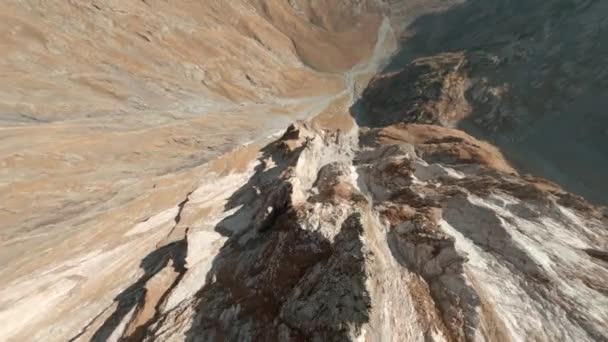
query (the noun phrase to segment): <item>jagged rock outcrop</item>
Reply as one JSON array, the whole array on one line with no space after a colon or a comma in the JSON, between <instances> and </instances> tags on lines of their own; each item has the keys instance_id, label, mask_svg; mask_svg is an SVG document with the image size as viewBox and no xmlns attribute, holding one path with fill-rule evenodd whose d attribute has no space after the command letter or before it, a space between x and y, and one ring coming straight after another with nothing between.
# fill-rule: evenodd
<instances>
[{"instance_id":1,"label":"jagged rock outcrop","mask_svg":"<svg viewBox=\"0 0 608 342\"><path fill-rule=\"evenodd\" d=\"M339 132L301 123L291 126L281 138L264 148L248 179L232 193L221 196L228 199L215 226L207 222L190 227L180 248L189 261L181 266L164 261L156 267L181 272L169 289L150 305L149 286L132 310L107 336L153 340L364 340L373 341L558 340L597 341L607 339L605 328L608 321L607 213L547 181L518 175L495 148L457 130L426 125L412 124ZM156 311L139 329L129 329L148 306ZM183 210L193 213L196 207L209 205L190 200ZM192 262L193 256L204 252L211 257ZM201 244L200 236L224 242ZM197 278L179 284L193 274Z\"/></svg>"}]
</instances>

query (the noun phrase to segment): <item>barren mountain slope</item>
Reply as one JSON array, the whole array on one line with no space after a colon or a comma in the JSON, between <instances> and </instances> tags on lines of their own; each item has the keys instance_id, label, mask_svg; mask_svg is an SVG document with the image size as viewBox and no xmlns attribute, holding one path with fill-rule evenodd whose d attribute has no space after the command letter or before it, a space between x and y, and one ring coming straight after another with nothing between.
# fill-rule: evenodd
<instances>
[{"instance_id":1,"label":"barren mountain slope","mask_svg":"<svg viewBox=\"0 0 608 342\"><path fill-rule=\"evenodd\" d=\"M453 341L476 340L501 341L533 339L544 341L564 340L595 341L607 339L605 327L608 322L607 213L543 180L518 176L495 148L456 130L426 125L403 125L358 132L357 128L340 132L302 123L291 126L280 139L266 146L244 172L221 177L196 189L180 207L174 227L187 227L184 238L156 249L142 260L140 278L116 297L115 303L90 322L77 338L100 340L111 339L208 341L213 340L282 340ZM161 226L143 229L136 227L127 233L143 238Z\"/></svg>"},{"instance_id":2,"label":"barren mountain slope","mask_svg":"<svg viewBox=\"0 0 608 342\"><path fill-rule=\"evenodd\" d=\"M2 210L0 217L7 225L33 227L47 224L24 210L24 203L35 203L37 217L43 210L61 217L47 217L47 221L63 220L70 212L82 210L81 203L107 201L119 191L111 185L122 180L122 187L136 184L132 177L156 176L199 164L235 146L283 128L295 118L307 117L319 111L345 88L340 73L370 56L381 16L374 6L361 2L351 16L336 17L332 10L322 15L338 23L325 28L314 23L306 13L299 13L285 1L251 1L171 2L151 1L107 1L99 4L88 1L10 1L3 10L0 69L4 82L0 83L1 159ZM325 53L313 55L310 50L322 48Z\"/></svg>"},{"instance_id":3,"label":"barren mountain slope","mask_svg":"<svg viewBox=\"0 0 608 342\"><path fill-rule=\"evenodd\" d=\"M73 1L10 1L3 12L1 47L10 53L0 57L0 72L15 84L0 83L0 225L0 341L304 341L599 341L608 340L608 211L562 189L558 184L518 173L522 166L490 144L449 126L476 117L471 92L481 86L479 103L510 106L512 102L490 85L491 76L507 71L470 51L451 51L447 29L462 21L462 41L486 40L476 34L475 18L498 31L488 20L518 1L369 0ZM403 40L389 72L375 78L366 90L365 85L396 46L395 35ZM526 12L517 14L544 13L546 6L532 1ZM469 22L448 18L462 9L472 16ZM488 76L476 78L475 70L486 70ZM587 7L566 8L589 13ZM431 18L429 28L418 25ZM479 13L466 6L481 6ZM353 106L361 92L365 98Z\"/></svg>"},{"instance_id":4,"label":"barren mountain slope","mask_svg":"<svg viewBox=\"0 0 608 342\"><path fill-rule=\"evenodd\" d=\"M0 299L0 338L22 339L34 330L39 338L47 338L51 328L57 341L70 337L136 275L137 264L155 245L164 243L166 232L157 232L146 239L126 238L123 232L182 201L205 174L233 167L203 165L240 145L272 135L296 119L313 116L327 109L345 111L350 95L350 86L343 73L371 58L382 19L379 7L370 1L315 2L315 6L303 7L296 1L162 1L9 1L5 2L0 13L0 153ZM68 277L56 270L67 268L77 273ZM30 309L36 302L37 312Z\"/></svg>"},{"instance_id":5,"label":"barren mountain slope","mask_svg":"<svg viewBox=\"0 0 608 342\"><path fill-rule=\"evenodd\" d=\"M361 102L367 114L358 120L363 125L383 125L398 122L433 123L459 127L476 136L497 144L512 163L522 170L550 179L596 203L608 204L608 183L604 177L608 172L608 116L605 110L608 97L608 2L593 0L471 0L450 6L444 11L420 17L411 24L402 36L400 52L393 58L384 75L375 80Z\"/></svg>"}]
</instances>

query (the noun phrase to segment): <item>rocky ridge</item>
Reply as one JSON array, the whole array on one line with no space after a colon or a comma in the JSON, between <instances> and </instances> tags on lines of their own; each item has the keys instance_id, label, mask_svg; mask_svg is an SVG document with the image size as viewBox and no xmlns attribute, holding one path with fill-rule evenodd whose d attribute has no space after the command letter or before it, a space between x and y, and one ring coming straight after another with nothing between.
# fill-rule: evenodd
<instances>
[{"instance_id":1,"label":"rocky ridge","mask_svg":"<svg viewBox=\"0 0 608 342\"><path fill-rule=\"evenodd\" d=\"M604 328L608 320L608 268L606 213L546 181L517 175L496 149L457 130L418 124L404 124L378 129L327 130L304 122L292 125L281 138L265 147L238 188L222 194L226 202L212 210L220 213L212 223L206 220L192 222L183 239L153 252L165 254L136 287L123 293L113 315L89 327L95 338L111 336L139 340L364 340L375 341L408 340L460 341L469 340L518 340L522 339L596 341L606 339ZM209 205L205 187L193 192L181 210L181 220L190 220L192 215ZM165 282L162 294L154 294L163 278Z\"/></svg>"}]
</instances>

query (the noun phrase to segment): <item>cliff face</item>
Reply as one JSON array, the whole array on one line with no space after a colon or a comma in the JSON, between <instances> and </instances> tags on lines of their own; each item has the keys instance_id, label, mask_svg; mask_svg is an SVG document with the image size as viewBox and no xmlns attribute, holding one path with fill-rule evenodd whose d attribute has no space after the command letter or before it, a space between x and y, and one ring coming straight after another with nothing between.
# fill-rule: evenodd
<instances>
[{"instance_id":1,"label":"cliff face","mask_svg":"<svg viewBox=\"0 0 608 342\"><path fill-rule=\"evenodd\" d=\"M608 118L604 111L608 86L607 49L604 37L608 34L607 3L583 0L544 1L493 0L489 1L468 1L453 5L444 11L420 17L411 24L402 36L402 47L382 76L374 81L363 98L361 105L368 113L359 118L362 124L381 125L398 122L431 123L458 127L499 146L511 162L523 171L543 176L597 203L608 203L607 186L604 176L608 170L608 133L605 128Z\"/></svg>"},{"instance_id":2,"label":"cliff face","mask_svg":"<svg viewBox=\"0 0 608 342\"><path fill-rule=\"evenodd\" d=\"M83 49L64 49L62 53L77 56L72 66L59 57L54 61L64 67L45 72L48 43L27 54L12 45L7 70L21 70L22 85L0 93L6 100L12 91L31 92L31 102L42 102L26 75L38 81L52 76L57 88L47 110L27 112L16 106L5 112L3 174L0 258L0 340L113 341L303 341L486 341L600 341L608 339L608 210L560 188L561 184L522 174L531 165L514 161L511 146L491 137L510 137L524 126L538 130L537 114L524 100L535 93L514 91L522 70L553 55L553 66L571 65L552 50L539 49L530 41L541 25L548 32L573 27L571 16L560 14L557 22L531 21L532 36L520 35L515 13L528 19L551 10L550 2L488 1L291 1L170 2L147 0L140 2L10 2L7 18L20 18L11 35L37 25L55 41L80 42ZM149 107L135 107L131 101L101 102L124 115L122 119L89 113L77 102L95 108L100 103L99 87L77 99L65 95L83 85L69 85L76 69L95 69L106 78L111 64L117 78L141 92L167 82L166 94L152 92L140 97ZM562 10L586 16L601 10L599 2L560 2ZM535 54L499 55L520 44ZM184 107L188 99L213 102L215 107ZM395 35L401 39L400 51L388 61ZM124 37L119 58L112 54L117 37ZM504 30L506 45L487 43ZM60 109L62 101L72 105L68 119ZM7 42L24 47L25 35ZM386 60L387 68L364 86ZM62 13L80 13L73 19L59 19ZM87 62L109 58L109 64ZM489 25L499 17L505 25ZM525 108L521 123L514 118ZM487 143L472 136L489 137Z\"/></svg>"}]
</instances>

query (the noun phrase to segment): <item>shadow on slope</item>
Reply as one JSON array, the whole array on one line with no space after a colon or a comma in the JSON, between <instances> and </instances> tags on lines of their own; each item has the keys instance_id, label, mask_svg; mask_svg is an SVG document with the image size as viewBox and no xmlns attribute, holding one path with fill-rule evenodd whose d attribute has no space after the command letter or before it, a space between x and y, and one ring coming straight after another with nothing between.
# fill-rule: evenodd
<instances>
[{"instance_id":1,"label":"shadow on slope","mask_svg":"<svg viewBox=\"0 0 608 342\"><path fill-rule=\"evenodd\" d=\"M579 194L594 202L608 203L608 183L604 180L608 170L608 116L604 110L608 105L608 7L608 3L595 0L469 0L452 6L447 10L419 17L408 28L409 37L402 38L400 49L380 76L372 81L351 112L361 126L381 127L400 122L430 123L456 126L479 138L487 140L498 146L514 166L523 172L541 176L558 183L568 190Z\"/></svg>"},{"instance_id":2,"label":"shadow on slope","mask_svg":"<svg viewBox=\"0 0 608 342\"><path fill-rule=\"evenodd\" d=\"M320 233L300 228L297 211L291 204L291 186L284 174L296 161L305 145L286 154L280 141L265 148L255 173L245 185L233 194L224 209L241 208L217 225L215 229L229 238L214 259L204 286L196 295L196 312L186 336L188 341L229 340L299 340L314 339L344 341L349 339L349 326L357 330L368 320L369 296L365 289L365 277L361 242L359 238L362 228L356 215L347 219L332 243ZM298 132L288 131L281 141ZM275 167L266 164L271 158Z\"/></svg>"},{"instance_id":3,"label":"shadow on slope","mask_svg":"<svg viewBox=\"0 0 608 342\"><path fill-rule=\"evenodd\" d=\"M141 262L140 267L144 270L144 274L134 283L118 295L115 299L117 306L113 313L102 325L95 333L91 339L93 341L108 341L115 331L130 313L134 318L138 312L142 310L146 300L147 285L151 279L167 266L171 264L177 274L176 279L166 292L160 297L159 304L164 298L179 281L185 270L186 244L186 240L180 240L157 249L146 256ZM153 317L145 322L141 326L135 327L134 332L128 337L132 340L141 340L148 325L152 322ZM77 340L78 336L70 340ZM129 319L130 324L133 319Z\"/></svg>"},{"instance_id":4,"label":"shadow on slope","mask_svg":"<svg viewBox=\"0 0 608 342\"><path fill-rule=\"evenodd\" d=\"M185 335L186 341L232 340L306 340L310 339L346 341L368 321L370 299L365 287L365 273L362 243L359 238L363 229L358 214L351 215L342 225L334 240L330 241L317 231L302 229L298 211L291 203L291 183L286 176L307 143L291 151L281 140L298 138L297 130L289 130L280 140L264 148L254 173L247 183L231 195L224 209L228 211L238 208L234 213L217 224L214 229L228 239L214 258L202 286L192 298L194 310L191 325ZM161 309L165 300L187 271L185 263L187 241L184 240L156 249L143 259L141 265L145 272L138 280L116 297L117 307L114 312L95 333L93 341L104 341L116 334L122 334L121 340L141 340L154 337L168 323ZM133 317L137 317L145 302L150 279L168 266L171 261L178 276L154 304L154 316L143 323L133 327Z\"/></svg>"}]
</instances>

